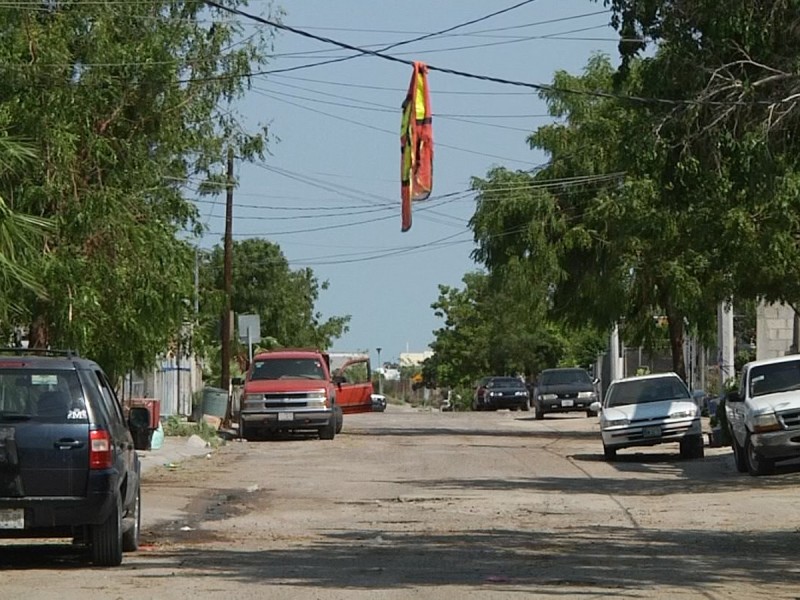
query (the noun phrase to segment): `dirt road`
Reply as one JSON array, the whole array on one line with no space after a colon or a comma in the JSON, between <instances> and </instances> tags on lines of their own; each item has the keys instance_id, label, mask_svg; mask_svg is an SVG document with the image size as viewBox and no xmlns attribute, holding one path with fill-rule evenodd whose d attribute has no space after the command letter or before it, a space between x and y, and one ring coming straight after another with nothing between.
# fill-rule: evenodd
<instances>
[{"instance_id":1,"label":"dirt road","mask_svg":"<svg viewBox=\"0 0 800 600\"><path fill-rule=\"evenodd\" d=\"M706 449L705 460L680 460L676 445L621 451L617 463L604 462L596 421L577 414L552 415L535 422L530 412L440 413L390 407L386 413L346 416L344 432L332 442L313 439L229 444L210 456L187 460L176 469L156 468L145 477L143 549L114 570L88 567L71 550L52 546L0 550L3 571L0 598L48 598L292 599L639 598L800 598L800 467L787 467L771 478L754 478L736 473L729 449Z\"/></svg>"}]
</instances>

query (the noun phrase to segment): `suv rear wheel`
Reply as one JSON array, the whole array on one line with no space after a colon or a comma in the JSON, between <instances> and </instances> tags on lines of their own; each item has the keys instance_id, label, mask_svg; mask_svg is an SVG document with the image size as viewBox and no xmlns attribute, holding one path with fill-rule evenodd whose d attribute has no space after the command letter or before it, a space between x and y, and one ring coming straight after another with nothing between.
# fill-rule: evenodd
<instances>
[{"instance_id":1,"label":"suv rear wheel","mask_svg":"<svg viewBox=\"0 0 800 600\"><path fill-rule=\"evenodd\" d=\"M133 508L128 514L123 521L124 527L124 531L122 537L122 546L124 552L135 552L139 547L141 520L141 495L140 488L137 486Z\"/></svg>"},{"instance_id":2,"label":"suv rear wheel","mask_svg":"<svg viewBox=\"0 0 800 600\"><path fill-rule=\"evenodd\" d=\"M111 512L105 522L91 527L91 554L92 562L99 566L117 566L121 564L123 556L123 550L121 512L121 501L118 497Z\"/></svg>"}]
</instances>

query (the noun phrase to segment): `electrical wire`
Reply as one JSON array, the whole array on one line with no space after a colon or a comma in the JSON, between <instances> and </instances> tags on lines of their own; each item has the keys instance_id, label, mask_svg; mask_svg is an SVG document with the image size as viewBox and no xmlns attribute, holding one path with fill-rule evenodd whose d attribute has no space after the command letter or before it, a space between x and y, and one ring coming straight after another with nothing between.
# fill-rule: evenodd
<instances>
[{"instance_id":1,"label":"electrical wire","mask_svg":"<svg viewBox=\"0 0 800 600\"><path fill-rule=\"evenodd\" d=\"M744 101L681 100L606 92L595 90L583 90L502 78L483 74L479 74L427 64L428 70L465 78L511 86L529 88L540 92L561 93L645 104L658 104L672 106L701 105L712 106L737 106L770 105L795 101L785 100L770 101L766 100ZM407 66L413 66L413 61L356 46L327 37L318 35L234 8L223 6L212 0L203 0L207 5L229 13L253 20L305 37L363 54L372 56ZM279 69L249 74L250 76L286 72L286 70Z\"/></svg>"},{"instance_id":2,"label":"electrical wire","mask_svg":"<svg viewBox=\"0 0 800 600\"><path fill-rule=\"evenodd\" d=\"M439 31L425 34L390 44L381 48L378 52L385 52L392 49L448 33L460 28L468 26L514 10L538 0L524 0L512 6L478 18L455 25ZM359 52L358 54L350 55L343 57L339 57L311 64L297 66L273 71L274 72L288 72L347 61L358 57L363 54ZM231 9L218 4L214 2L205 2L209 5L228 12L235 11L233 14L239 13L238 9ZM264 24L272 24L264 19ZM245 13L241 13L243 17Z\"/></svg>"},{"instance_id":3,"label":"electrical wire","mask_svg":"<svg viewBox=\"0 0 800 600\"><path fill-rule=\"evenodd\" d=\"M255 92L265 97L315 113L365 128L377 131L394 136L398 136L397 132L370 125L357 120L350 119L289 101L282 97L262 92ZM436 142L437 147L445 148L488 158L523 164L528 164L528 161L491 154L450 145L440 142Z\"/></svg>"}]
</instances>

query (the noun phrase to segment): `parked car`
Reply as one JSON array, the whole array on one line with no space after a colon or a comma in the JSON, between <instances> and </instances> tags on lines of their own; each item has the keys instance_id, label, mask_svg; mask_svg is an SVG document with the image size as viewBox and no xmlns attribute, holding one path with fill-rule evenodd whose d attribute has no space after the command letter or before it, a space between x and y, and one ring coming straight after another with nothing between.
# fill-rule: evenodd
<instances>
[{"instance_id":1,"label":"parked car","mask_svg":"<svg viewBox=\"0 0 800 600\"><path fill-rule=\"evenodd\" d=\"M385 395L376 393L372 393L371 396L372 404L372 408L373 412L385 412L387 404Z\"/></svg>"},{"instance_id":2,"label":"parked car","mask_svg":"<svg viewBox=\"0 0 800 600\"><path fill-rule=\"evenodd\" d=\"M529 394L524 382L517 378L506 376L487 377L481 398L475 402L476 410L496 410L501 408L529 410Z\"/></svg>"},{"instance_id":3,"label":"parked car","mask_svg":"<svg viewBox=\"0 0 800 600\"><path fill-rule=\"evenodd\" d=\"M679 444L681 456L685 458L702 458L704 454L704 445L699 409L683 380L674 373L665 373L620 379L611 383L601 404L597 402L590 408L600 412L600 425L605 459L614 460L619 449L638 446L650 446L674 442Z\"/></svg>"},{"instance_id":4,"label":"parked car","mask_svg":"<svg viewBox=\"0 0 800 600\"><path fill-rule=\"evenodd\" d=\"M92 561L100 566L115 566L121 564L124 552L138 549L141 517L140 464L134 446L134 439L143 439L138 429L150 427L148 408L131 408L128 419L108 379L99 365L70 352L37 351L16 349L0 350L0 538L68 538L87 549Z\"/></svg>"},{"instance_id":5,"label":"parked car","mask_svg":"<svg viewBox=\"0 0 800 600\"><path fill-rule=\"evenodd\" d=\"M585 369L579 368L554 368L543 370L539 375L535 388L533 403L537 420L543 419L546 413L585 411L588 417L597 415L591 408L592 403L598 401L597 386L597 380L593 380Z\"/></svg>"},{"instance_id":6,"label":"parked car","mask_svg":"<svg viewBox=\"0 0 800 600\"><path fill-rule=\"evenodd\" d=\"M739 472L748 472L754 476L771 474L777 461L800 457L800 358L796 355L749 362L742 368L739 389L728 393L725 400L725 411L731 435L736 467Z\"/></svg>"}]
</instances>

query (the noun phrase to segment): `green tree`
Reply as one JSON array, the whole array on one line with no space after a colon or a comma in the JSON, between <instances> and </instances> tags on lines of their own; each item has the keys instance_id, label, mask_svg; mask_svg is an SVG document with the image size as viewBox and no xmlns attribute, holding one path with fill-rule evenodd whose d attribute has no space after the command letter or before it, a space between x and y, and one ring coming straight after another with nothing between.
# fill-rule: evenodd
<instances>
[{"instance_id":1,"label":"green tree","mask_svg":"<svg viewBox=\"0 0 800 600\"><path fill-rule=\"evenodd\" d=\"M692 200L706 191L703 187L684 183L679 157L658 140L658 111L613 99L615 72L606 56L593 56L581 76L557 72L552 90L541 93L559 122L539 128L530 138L531 146L545 151L550 157L548 164L533 174L492 170L486 180L474 180L480 196L472 224L478 244L475 257L494 272L512 260L525 260L533 276L549 283L551 317L573 326L605 331L618 321L628 342L649 347L657 333L654 316L667 315L674 370L684 376L683 344L686 325L703 332L713 326L714 296L722 279L706 246L699 252L696 237L706 238L706 215L692 211ZM640 95L642 79L638 77L639 63L633 62L622 93Z\"/></svg>"},{"instance_id":2,"label":"green tree","mask_svg":"<svg viewBox=\"0 0 800 600\"><path fill-rule=\"evenodd\" d=\"M276 344L285 347L310 347L328 349L334 340L347 331L350 316L336 316L325 319L315 308L320 292L328 289L328 282L320 282L309 268L293 270L277 244L262 239L249 239L233 244L233 276L232 309L235 314L259 314L262 338L273 338ZM209 253L204 254L200 266L200 300L202 321L205 325L206 337L209 341L218 339L218 326L223 304L223 248L216 245Z\"/></svg>"},{"instance_id":3,"label":"green tree","mask_svg":"<svg viewBox=\"0 0 800 600\"><path fill-rule=\"evenodd\" d=\"M489 374L523 374L530 376L548 366L555 366L563 355L565 343L558 330L553 328L543 317L545 313L542 304L546 296L530 284L530 279L517 273L513 276L507 272L505 278L491 278L486 273L475 272L465 275L463 289L440 285L439 298L432 306L437 317L444 319L444 326L434 332L435 339L431 345L435 355L426 362L424 373L426 381L434 381L440 385L469 387L480 377ZM515 270L510 265L508 271Z\"/></svg>"},{"instance_id":4,"label":"green tree","mask_svg":"<svg viewBox=\"0 0 800 600\"><path fill-rule=\"evenodd\" d=\"M33 270L27 268L27 263L31 258L40 255L42 237L50 227L49 221L33 216L14 212L4 199L6 186L35 158L35 153L30 146L0 134L0 326L25 318L26 314L25 307L14 303L15 289L22 287L40 296L45 295L45 289Z\"/></svg>"},{"instance_id":5,"label":"green tree","mask_svg":"<svg viewBox=\"0 0 800 600\"><path fill-rule=\"evenodd\" d=\"M800 3L796 0L727 1L723 11L714 0L675 3L670 0L604 0L613 10L613 23L626 39L639 38L640 42L620 44L624 64L617 78L618 83L631 79L631 64L641 63L642 96L660 98L659 132L661 144L674 150L683 184L701 187L705 193L693 198L692 211L707 215L705 235L699 239L715 241L720 268L728 279L728 290L736 300L760 298L797 304L800 300L800 177L798 173L798 145L800 77L797 72L800 43L798 32ZM642 60L637 58L649 43L658 48L654 55Z\"/></svg>"},{"instance_id":6,"label":"green tree","mask_svg":"<svg viewBox=\"0 0 800 600\"><path fill-rule=\"evenodd\" d=\"M14 207L24 213L52 217L56 227L44 244L50 259L36 266L47 291L46 299L22 293L12 299L18 304L32 307L31 344L75 347L101 361L112 375L150 364L177 334L189 316L192 293L193 250L187 238L199 231L194 204L185 198L189 189L200 185L200 192L218 191L228 147L243 161L263 155L267 132L246 133L230 105L246 90L249 75L266 62L272 32L264 27L251 36L233 16L191 0L154 0L150 2L55 2L34 6L0 8L0 59L5 71L0 83L0 128L34 142L40 159L13 182ZM227 6L240 6L240 0L225 0Z\"/></svg>"}]
</instances>

